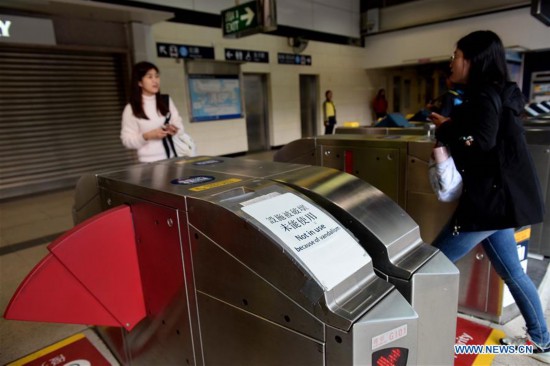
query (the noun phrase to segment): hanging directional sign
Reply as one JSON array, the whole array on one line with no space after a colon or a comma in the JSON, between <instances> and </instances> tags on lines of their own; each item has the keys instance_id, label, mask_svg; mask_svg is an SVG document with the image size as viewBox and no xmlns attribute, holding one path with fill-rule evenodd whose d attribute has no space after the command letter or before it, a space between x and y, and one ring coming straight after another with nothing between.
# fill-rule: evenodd
<instances>
[{"instance_id":1,"label":"hanging directional sign","mask_svg":"<svg viewBox=\"0 0 550 366\"><path fill-rule=\"evenodd\" d=\"M250 62L265 63L269 63L269 53L265 51L246 50L225 48L225 60L235 61Z\"/></svg>"},{"instance_id":2,"label":"hanging directional sign","mask_svg":"<svg viewBox=\"0 0 550 366\"><path fill-rule=\"evenodd\" d=\"M227 38L236 38L258 33L270 31L276 29L276 23L275 0L256 0L244 3L225 10L221 11L223 37Z\"/></svg>"},{"instance_id":3,"label":"hanging directional sign","mask_svg":"<svg viewBox=\"0 0 550 366\"><path fill-rule=\"evenodd\" d=\"M278 53L278 64L283 64L300 65L311 66L312 64L312 58L310 55L306 55L286 53Z\"/></svg>"},{"instance_id":4,"label":"hanging directional sign","mask_svg":"<svg viewBox=\"0 0 550 366\"><path fill-rule=\"evenodd\" d=\"M212 47L206 47L190 45L171 44L163 43L156 43L157 51L157 56L160 57L173 58L196 59L215 59L214 48Z\"/></svg>"}]
</instances>

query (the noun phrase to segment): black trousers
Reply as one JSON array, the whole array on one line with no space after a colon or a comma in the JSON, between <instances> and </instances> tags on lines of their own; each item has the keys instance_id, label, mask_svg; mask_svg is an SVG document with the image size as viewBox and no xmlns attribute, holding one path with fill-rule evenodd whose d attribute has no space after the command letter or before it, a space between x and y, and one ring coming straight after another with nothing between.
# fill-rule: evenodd
<instances>
[{"instance_id":1,"label":"black trousers","mask_svg":"<svg viewBox=\"0 0 550 366\"><path fill-rule=\"evenodd\" d=\"M325 127L325 135L333 134L333 129L337 122L336 123L336 118L333 116L329 117L328 118L328 123Z\"/></svg>"}]
</instances>

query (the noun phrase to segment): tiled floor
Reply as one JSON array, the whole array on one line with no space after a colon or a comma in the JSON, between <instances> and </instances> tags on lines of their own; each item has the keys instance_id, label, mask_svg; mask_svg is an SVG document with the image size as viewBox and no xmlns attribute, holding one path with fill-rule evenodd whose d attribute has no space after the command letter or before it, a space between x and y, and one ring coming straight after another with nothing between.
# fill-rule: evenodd
<instances>
[{"instance_id":1,"label":"tiled floor","mask_svg":"<svg viewBox=\"0 0 550 366\"><path fill-rule=\"evenodd\" d=\"M73 190L67 190L0 203L0 311L4 311L17 286L36 264L47 253L46 246L52 238L72 227L71 209L73 202ZM15 321L9 321L0 318L0 365L3 365L76 333L84 332L93 343L97 345L107 359L114 365L119 365L107 349L94 333L93 329L83 325L71 325ZM528 357L498 355L493 361L492 366L519 365L542 365L544 364ZM490 325L501 328L510 335L522 335L523 320L520 316L503 326ZM550 319L550 278L548 272L540 288L549 290L540 294L545 305L547 318ZM273 152L269 151L245 157L260 160L271 160ZM490 323L481 321L484 325Z\"/></svg>"}]
</instances>

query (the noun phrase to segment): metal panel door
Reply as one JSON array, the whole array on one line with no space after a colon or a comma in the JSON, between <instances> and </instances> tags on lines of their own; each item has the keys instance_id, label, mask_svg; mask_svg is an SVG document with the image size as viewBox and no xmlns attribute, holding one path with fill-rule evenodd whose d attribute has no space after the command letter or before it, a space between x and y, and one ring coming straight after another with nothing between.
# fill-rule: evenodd
<instances>
[{"instance_id":1,"label":"metal panel door","mask_svg":"<svg viewBox=\"0 0 550 366\"><path fill-rule=\"evenodd\" d=\"M122 71L125 65L125 53L90 52L26 47L3 47L0 51L0 78L2 82L0 93L0 191L0 199L12 198L57 189L73 188L80 175L99 169L117 169L135 161L135 151L125 149L120 140L120 120L125 98L123 88L124 80Z\"/></svg>"},{"instance_id":2,"label":"metal panel door","mask_svg":"<svg viewBox=\"0 0 550 366\"><path fill-rule=\"evenodd\" d=\"M301 138L317 136L318 106L318 77L313 75L300 75L300 102L301 124Z\"/></svg>"},{"instance_id":3,"label":"metal panel door","mask_svg":"<svg viewBox=\"0 0 550 366\"><path fill-rule=\"evenodd\" d=\"M248 145L248 151L251 152L269 150L269 131L267 114L268 110L267 95L267 79L265 74L244 74L244 90L246 118Z\"/></svg>"}]
</instances>

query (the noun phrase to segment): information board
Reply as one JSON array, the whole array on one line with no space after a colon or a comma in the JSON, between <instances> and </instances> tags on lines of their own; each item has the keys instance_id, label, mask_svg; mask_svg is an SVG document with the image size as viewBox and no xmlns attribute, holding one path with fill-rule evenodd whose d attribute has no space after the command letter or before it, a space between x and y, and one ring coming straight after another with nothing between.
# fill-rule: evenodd
<instances>
[{"instance_id":1,"label":"information board","mask_svg":"<svg viewBox=\"0 0 550 366\"><path fill-rule=\"evenodd\" d=\"M240 81L238 75L189 75L188 79L189 87L189 93L191 101L191 121L194 122L240 118L243 116L242 109Z\"/></svg>"},{"instance_id":2,"label":"information board","mask_svg":"<svg viewBox=\"0 0 550 366\"><path fill-rule=\"evenodd\" d=\"M314 205L292 193L270 195L265 199L255 200L244 204L243 211L257 220L281 240L284 244L311 272L324 288L328 291L371 261L370 257L354 238L337 222Z\"/></svg>"}]
</instances>

